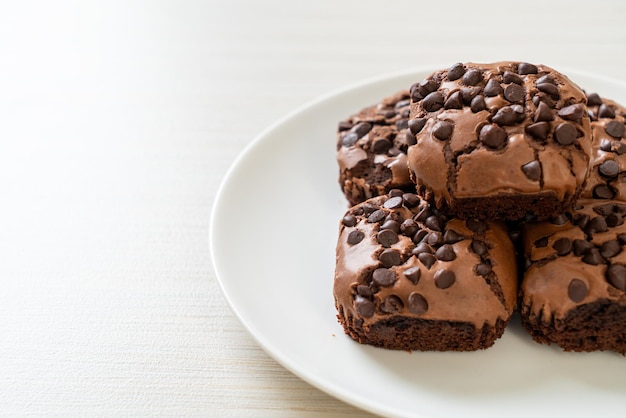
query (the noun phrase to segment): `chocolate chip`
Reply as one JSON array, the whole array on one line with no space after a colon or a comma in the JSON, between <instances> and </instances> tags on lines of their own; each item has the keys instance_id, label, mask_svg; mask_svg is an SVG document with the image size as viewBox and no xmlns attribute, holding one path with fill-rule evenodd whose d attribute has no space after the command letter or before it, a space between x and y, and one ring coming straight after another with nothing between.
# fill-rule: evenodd
<instances>
[{"instance_id":1,"label":"chocolate chip","mask_svg":"<svg viewBox=\"0 0 626 418\"><path fill-rule=\"evenodd\" d=\"M520 103L520 104L524 102L525 94L523 89L520 85L516 84L510 84L505 87L504 92L504 97L509 101L513 103Z\"/></svg>"},{"instance_id":2,"label":"chocolate chip","mask_svg":"<svg viewBox=\"0 0 626 418\"><path fill-rule=\"evenodd\" d=\"M375 154L382 154L387 152L391 147L391 143L388 139L384 138L377 138L374 142L372 148Z\"/></svg>"},{"instance_id":3,"label":"chocolate chip","mask_svg":"<svg viewBox=\"0 0 626 418\"><path fill-rule=\"evenodd\" d=\"M556 127L555 132L555 138L558 143L564 146L570 145L575 142L578 136L578 132L576 128L572 124L566 123L561 123Z\"/></svg>"},{"instance_id":4,"label":"chocolate chip","mask_svg":"<svg viewBox=\"0 0 626 418\"><path fill-rule=\"evenodd\" d=\"M602 101L600 97L597 93L591 93L586 95L587 99L587 105L590 106L597 106L602 104Z\"/></svg>"},{"instance_id":5,"label":"chocolate chip","mask_svg":"<svg viewBox=\"0 0 626 418\"><path fill-rule=\"evenodd\" d=\"M357 293L362 296L366 297L370 297L374 294L373 293L370 287L366 285L362 284L361 284L356 287L356 289Z\"/></svg>"},{"instance_id":6,"label":"chocolate chip","mask_svg":"<svg viewBox=\"0 0 626 418\"><path fill-rule=\"evenodd\" d=\"M503 93L503 89L501 85L494 79L490 79L485 86L484 91L485 96L492 97L496 96Z\"/></svg>"},{"instance_id":7,"label":"chocolate chip","mask_svg":"<svg viewBox=\"0 0 626 418\"><path fill-rule=\"evenodd\" d=\"M381 209L378 209L373 212L368 216L367 221L367 222L372 223L377 223L385 219L386 215L385 211Z\"/></svg>"},{"instance_id":8,"label":"chocolate chip","mask_svg":"<svg viewBox=\"0 0 626 418\"><path fill-rule=\"evenodd\" d=\"M404 193L402 196L404 205L408 208L412 208L416 206L421 201L418 195L414 193Z\"/></svg>"},{"instance_id":9,"label":"chocolate chip","mask_svg":"<svg viewBox=\"0 0 626 418\"><path fill-rule=\"evenodd\" d=\"M414 220L422 222L426 220L429 216L433 215L433 213L429 206L425 206L414 216Z\"/></svg>"},{"instance_id":10,"label":"chocolate chip","mask_svg":"<svg viewBox=\"0 0 626 418\"><path fill-rule=\"evenodd\" d=\"M621 215L616 213L613 213L606 216L606 218L607 226L612 228L613 227L621 225L624 223L624 219Z\"/></svg>"},{"instance_id":11,"label":"chocolate chip","mask_svg":"<svg viewBox=\"0 0 626 418\"><path fill-rule=\"evenodd\" d=\"M549 121L553 120L554 119L554 115L552 110L548 105L543 102L540 102L535 112L533 120L534 122Z\"/></svg>"},{"instance_id":12,"label":"chocolate chip","mask_svg":"<svg viewBox=\"0 0 626 418\"><path fill-rule=\"evenodd\" d=\"M483 96L482 95L478 95L472 99L471 102L470 107L472 111L472 112L476 113L486 109L486 104Z\"/></svg>"},{"instance_id":13,"label":"chocolate chip","mask_svg":"<svg viewBox=\"0 0 626 418\"><path fill-rule=\"evenodd\" d=\"M439 92L435 91L435 92L430 93L424 98L422 103L424 109L429 112L434 112L442 108L444 104L444 99L443 95Z\"/></svg>"},{"instance_id":14,"label":"chocolate chip","mask_svg":"<svg viewBox=\"0 0 626 418\"><path fill-rule=\"evenodd\" d=\"M423 128L425 126L426 120L425 118L415 118L417 119L413 119L409 120L408 125L409 130L412 134L417 135Z\"/></svg>"},{"instance_id":15,"label":"chocolate chip","mask_svg":"<svg viewBox=\"0 0 626 418\"><path fill-rule=\"evenodd\" d=\"M503 82L506 84L512 83L519 84L523 84L523 82L522 78L518 75L514 73L507 70L503 74Z\"/></svg>"},{"instance_id":16,"label":"chocolate chip","mask_svg":"<svg viewBox=\"0 0 626 418\"><path fill-rule=\"evenodd\" d=\"M408 119L404 118L401 119L395 122L395 124L398 131L409 128L408 127Z\"/></svg>"},{"instance_id":17,"label":"chocolate chip","mask_svg":"<svg viewBox=\"0 0 626 418\"><path fill-rule=\"evenodd\" d=\"M520 122L524 119L524 111L522 106L516 105L507 106L500 108L492 118L492 121L502 126L511 126L516 124Z\"/></svg>"},{"instance_id":18,"label":"chocolate chip","mask_svg":"<svg viewBox=\"0 0 626 418\"><path fill-rule=\"evenodd\" d=\"M548 135L549 129L549 124L546 122L538 122L527 126L526 131L530 134L535 138L542 141L546 140Z\"/></svg>"},{"instance_id":19,"label":"chocolate chip","mask_svg":"<svg viewBox=\"0 0 626 418\"><path fill-rule=\"evenodd\" d=\"M573 251L576 256L582 256L590 251L593 246L591 243L585 240L581 239L575 239L573 242Z\"/></svg>"},{"instance_id":20,"label":"chocolate chip","mask_svg":"<svg viewBox=\"0 0 626 418\"><path fill-rule=\"evenodd\" d=\"M483 76L481 71L477 69L471 69L467 71L466 71L462 77L461 82L461 83L468 86L472 86L476 85L482 81L483 80Z\"/></svg>"},{"instance_id":21,"label":"chocolate chip","mask_svg":"<svg viewBox=\"0 0 626 418\"><path fill-rule=\"evenodd\" d=\"M481 129L479 135L479 140L485 145L490 148L495 149L501 149L506 145L507 141L507 135L506 131L502 128L496 125L484 125Z\"/></svg>"},{"instance_id":22,"label":"chocolate chip","mask_svg":"<svg viewBox=\"0 0 626 418\"><path fill-rule=\"evenodd\" d=\"M338 131L343 131L351 129L353 126L352 122L348 121L340 121L338 124Z\"/></svg>"},{"instance_id":23,"label":"chocolate chip","mask_svg":"<svg viewBox=\"0 0 626 418\"><path fill-rule=\"evenodd\" d=\"M365 135L370 132L372 128L372 124L371 124L367 122L362 122L352 127L352 132L356 133L359 138L363 137Z\"/></svg>"},{"instance_id":24,"label":"chocolate chip","mask_svg":"<svg viewBox=\"0 0 626 418\"><path fill-rule=\"evenodd\" d=\"M561 108L558 112L558 114L561 118L572 121L579 121L586 113L585 108L583 104L577 103L579 104L574 104Z\"/></svg>"},{"instance_id":25,"label":"chocolate chip","mask_svg":"<svg viewBox=\"0 0 626 418\"><path fill-rule=\"evenodd\" d=\"M444 108L447 109L462 109L463 105L461 96L459 91L454 91L456 92L451 93L448 97L444 104Z\"/></svg>"},{"instance_id":26,"label":"chocolate chip","mask_svg":"<svg viewBox=\"0 0 626 418\"><path fill-rule=\"evenodd\" d=\"M618 240L610 240L603 243L600 248L600 253L605 259L614 257L622 251L622 247Z\"/></svg>"},{"instance_id":27,"label":"chocolate chip","mask_svg":"<svg viewBox=\"0 0 626 418\"><path fill-rule=\"evenodd\" d=\"M554 108L556 104L553 98L549 95L543 92L539 92L533 96L532 102L535 106L539 106L540 103L544 103L550 108Z\"/></svg>"},{"instance_id":28,"label":"chocolate chip","mask_svg":"<svg viewBox=\"0 0 626 418\"><path fill-rule=\"evenodd\" d=\"M549 239L548 236L544 236L534 241L534 245L536 248L540 248L547 247Z\"/></svg>"},{"instance_id":29,"label":"chocolate chip","mask_svg":"<svg viewBox=\"0 0 626 418\"><path fill-rule=\"evenodd\" d=\"M486 244L483 243L479 241L472 241L471 246L472 251L481 257L487 254L488 249L486 245Z\"/></svg>"},{"instance_id":30,"label":"chocolate chip","mask_svg":"<svg viewBox=\"0 0 626 418\"><path fill-rule=\"evenodd\" d=\"M571 300L576 303L580 302L586 297L588 293L588 289L586 284L582 280L575 278L573 278L568 286L568 295Z\"/></svg>"},{"instance_id":31,"label":"chocolate chip","mask_svg":"<svg viewBox=\"0 0 626 418\"><path fill-rule=\"evenodd\" d=\"M624 233L620 233L622 234L618 234L617 239L618 237L618 241L623 245L626 245L626 234Z\"/></svg>"},{"instance_id":32,"label":"chocolate chip","mask_svg":"<svg viewBox=\"0 0 626 418\"><path fill-rule=\"evenodd\" d=\"M459 79L465 72L466 71L464 65L461 63L456 63L451 67L449 68L447 76L448 80L453 81Z\"/></svg>"},{"instance_id":33,"label":"chocolate chip","mask_svg":"<svg viewBox=\"0 0 626 418\"><path fill-rule=\"evenodd\" d=\"M374 271L372 275L372 279L375 284L380 287L385 287L393 285L396 279L395 273L387 268L379 268Z\"/></svg>"},{"instance_id":34,"label":"chocolate chip","mask_svg":"<svg viewBox=\"0 0 626 418\"><path fill-rule=\"evenodd\" d=\"M569 220L569 218L564 214L562 213L550 219L550 223L551 223L555 225L563 225L570 221Z\"/></svg>"},{"instance_id":35,"label":"chocolate chip","mask_svg":"<svg viewBox=\"0 0 626 418\"><path fill-rule=\"evenodd\" d=\"M426 253L420 253L417 257L420 262L428 269L430 269L435 262L437 261L436 257L432 254Z\"/></svg>"},{"instance_id":36,"label":"chocolate chip","mask_svg":"<svg viewBox=\"0 0 626 418\"><path fill-rule=\"evenodd\" d=\"M588 234L605 232L608 230L608 226L604 217L599 216L591 219L585 228L585 232L590 233Z\"/></svg>"},{"instance_id":37,"label":"chocolate chip","mask_svg":"<svg viewBox=\"0 0 626 418\"><path fill-rule=\"evenodd\" d=\"M364 239L365 235L362 231L358 230L353 230L348 234L347 243L351 245L355 245L359 243Z\"/></svg>"},{"instance_id":38,"label":"chocolate chip","mask_svg":"<svg viewBox=\"0 0 626 418\"><path fill-rule=\"evenodd\" d=\"M391 119L398 115L397 114L394 110L388 110L383 113L383 116L387 119ZM379 113L380 115L380 112Z\"/></svg>"},{"instance_id":39,"label":"chocolate chip","mask_svg":"<svg viewBox=\"0 0 626 418\"><path fill-rule=\"evenodd\" d=\"M475 272L479 275L484 277L485 276L489 275L492 271L492 266L489 264L485 263L481 263L475 266Z\"/></svg>"},{"instance_id":40,"label":"chocolate chip","mask_svg":"<svg viewBox=\"0 0 626 418\"><path fill-rule=\"evenodd\" d=\"M400 230L402 234L406 236L411 237L416 234L419 230L419 225L412 219L405 219L400 226Z\"/></svg>"},{"instance_id":41,"label":"chocolate chip","mask_svg":"<svg viewBox=\"0 0 626 418\"><path fill-rule=\"evenodd\" d=\"M452 245L448 244L443 244L435 253L435 255L439 261L451 261L455 259L456 258L456 254Z\"/></svg>"},{"instance_id":42,"label":"chocolate chip","mask_svg":"<svg viewBox=\"0 0 626 418\"><path fill-rule=\"evenodd\" d=\"M606 278L609 283L616 288L626 292L626 266L619 264L611 264L607 269L606 274Z\"/></svg>"},{"instance_id":43,"label":"chocolate chip","mask_svg":"<svg viewBox=\"0 0 626 418\"><path fill-rule=\"evenodd\" d=\"M442 231L445 221L442 217L435 215L431 215L433 216L429 216L424 222L424 225L429 228L436 231Z\"/></svg>"},{"instance_id":44,"label":"chocolate chip","mask_svg":"<svg viewBox=\"0 0 626 418\"><path fill-rule=\"evenodd\" d=\"M404 272L405 277L410 280L413 284L417 284L419 282L421 275L421 271L418 266L407 268Z\"/></svg>"},{"instance_id":45,"label":"chocolate chip","mask_svg":"<svg viewBox=\"0 0 626 418\"><path fill-rule=\"evenodd\" d=\"M420 242L420 243L416 245L417 246L413 248L412 253L414 255L419 255L423 253L427 253L431 254L433 253L433 249L427 244L423 242Z\"/></svg>"},{"instance_id":46,"label":"chocolate chip","mask_svg":"<svg viewBox=\"0 0 626 418\"><path fill-rule=\"evenodd\" d=\"M423 239L428 235L428 231L424 229L420 230L416 233L415 234L412 239L414 243L418 244L422 242Z\"/></svg>"},{"instance_id":47,"label":"chocolate chip","mask_svg":"<svg viewBox=\"0 0 626 418\"><path fill-rule=\"evenodd\" d=\"M399 100L394 106L394 110L398 110L403 107L409 106L410 104L410 99Z\"/></svg>"},{"instance_id":48,"label":"chocolate chip","mask_svg":"<svg viewBox=\"0 0 626 418\"><path fill-rule=\"evenodd\" d=\"M405 141L407 145L411 146L416 144L417 142L415 135L408 129L407 129L404 134L405 136Z\"/></svg>"},{"instance_id":49,"label":"chocolate chip","mask_svg":"<svg viewBox=\"0 0 626 418\"><path fill-rule=\"evenodd\" d=\"M379 257L379 261L382 263L383 267L389 268L396 265L400 265L402 261L400 253L398 251L390 249L386 249L380 253Z\"/></svg>"},{"instance_id":50,"label":"chocolate chip","mask_svg":"<svg viewBox=\"0 0 626 418\"><path fill-rule=\"evenodd\" d=\"M414 292L409 295L408 302L408 307L409 311L415 314L419 315L423 314L428 311L429 306L427 300L419 293Z\"/></svg>"},{"instance_id":51,"label":"chocolate chip","mask_svg":"<svg viewBox=\"0 0 626 418\"><path fill-rule=\"evenodd\" d=\"M614 193L608 185L598 185L594 187L593 191L593 195L595 198L602 199L611 199L614 197Z\"/></svg>"},{"instance_id":52,"label":"chocolate chip","mask_svg":"<svg viewBox=\"0 0 626 418\"><path fill-rule=\"evenodd\" d=\"M377 239L380 244L384 247L388 248L399 241L397 233L390 229L384 229L379 231L377 235Z\"/></svg>"},{"instance_id":53,"label":"chocolate chip","mask_svg":"<svg viewBox=\"0 0 626 418\"><path fill-rule=\"evenodd\" d=\"M622 138L626 132L626 128L624 124L620 122L613 120L611 121L610 121L606 124L605 129L606 133L616 138Z\"/></svg>"},{"instance_id":54,"label":"chocolate chip","mask_svg":"<svg viewBox=\"0 0 626 418\"><path fill-rule=\"evenodd\" d=\"M552 248L556 251L559 256L563 256L567 255L571 252L572 248L572 241L569 239L564 237L558 239L553 243Z\"/></svg>"},{"instance_id":55,"label":"chocolate chip","mask_svg":"<svg viewBox=\"0 0 626 418\"><path fill-rule=\"evenodd\" d=\"M354 303L357 314L363 317L369 317L373 316L375 309L375 303L370 300L360 295L356 295L354 299L356 303Z\"/></svg>"},{"instance_id":56,"label":"chocolate chip","mask_svg":"<svg viewBox=\"0 0 626 418\"><path fill-rule=\"evenodd\" d=\"M546 74L538 78L537 78L536 82L537 84L541 84L546 83L556 85L556 82L552 76Z\"/></svg>"},{"instance_id":57,"label":"chocolate chip","mask_svg":"<svg viewBox=\"0 0 626 418\"><path fill-rule=\"evenodd\" d=\"M599 106L598 113L598 118L611 118L611 119L615 118L615 114L614 110L610 107L603 103Z\"/></svg>"},{"instance_id":58,"label":"chocolate chip","mask_svg":"<svg viewBox=\"0 0 626 418\"><path fill-rule=\"evenodd\" d=\"M538 90L547 94L554 97L558 97L559 95L559 90L557 86L551 83L543 82L541 83L537 82L537 88Z\"/></svg>"},{"instance_id":59,"label":"chocolate chip","mask_svg":"<svg viewBox=\"0 0 626 418\"><path fill-rule=\"evenodd\" d=\"M400 298L394 295L389 295L391 296L386 297L382 305L381 306L381 310L385 313L390 313L388 314L396 313L402 310L404 306Z\"/></svg>"},{"instance_id":60,"label":"chocolate chip","mask_svg":"<svg viewBox=\"0 0 626 418\"><path fill-rule=\"evenodd\" d=\"M451 229L447 230L446 230L443 236L445 242L451 244L461 241L466 238L464 236L455 231Z\"/></svg>"},{"instance_id":61,"label":"chocolate chip","mask_svg":"<svg viewBox=\"0 0 626 418\"><path fill-rule=\"evenodd\" d=\"M522 166L522 170L527 177L531 180L536 181L540 181L542 173L541 164L537 160L526 163Z\"/></svg>"},{"instance_id":62,"label":"chocolate chip","mask_svg":"<svg viewBox=\"0 0 626 418\"><path fill-rule=\"evenodd\" d=\"M354 216L350 214L346 215L345 215L342 220L343 224L344 225L348 227L352 227L356 225L357 221L357 218Z\"/></svg>"},{"instance_id":63,"label":"chocolate chip","mask_svg":"<svg viewBox=\"0 0 626 418\"><path fill-rule=\"evenodd\" d=\"M478 234L482 234L483 233L488 229L488 225L483 222L478 221L471 219L466 221L466 226L472 231Z\"/></svg>"},{"instance_id":64,"label":"chocolate chip","mask_svg":"<svg viewBox=\"0 0 626 418\"><path fill-rule=\"evenodd\" d=\"M604 263L605 261L601 255L599 250L596 247L592 248L582 257L582 261L587 264L594 265L598 265Z\"/></svg>"},{"instance_id":65,"label":"chocolate chip","mask_svg":"<svg viewBox=\"0 0 626 418\"><path fill-rule=\"evenodd\" d=\"M352 132L348 132L341 137L341 144L346 147L349 147L354 145L358 140L359 139L356 133Z\"/></svg>"},{"instance_id":66,"label":"chocolate chip","mask_svg":"<svg viewBox=\"0 0 626 418\"><path fill-rule=\"evenodd\" d=\"M425 97L429 94L437 90L439 86L439 85L435 80L431 78L427 78L418 83L417 88L418 93L423 97Z\"/></svg>"},{"instance_id":67,"label":"chocolate chip","mask_svg":"<svg viewBox=\"0 0 626 418\"><path fill-rule=\"evenodd\" d=\"M591 218L589 215L576 215L574 218L574 225L578 226L581 229L585 229Z\"/></svg>"},{"instance_id":68,"label":"chocolate chip","mask_svg":"<svg viewBox=\"0 0 626 418\"><path fill-rule=\"evenodd\" d=\"M598 171L604 176L610 178L614 178L619 174L620 168L618 164L615 160L606 160L598 166Z\"/></svg>"},{"instance_id":69,"label":"chocolate chip","mask_svg":"<svg viewBox=\"0 0 626 418\"><path fill-rule=\"evenodd\" d=\"M429 233L428 234L424 240L427 243L432 246L439 246L443 244L445 242L443 236L440 232L434 231Z\"/></svg>"},{"instance_id":70,"label":"chocolate chip","mask_svg":"<svg viewBox=\"0 0 626 418\"><path fill-rule=\"evenodd\" d=\"M481 90L480 87L462 87L460 91L464 104L469 105L475 97L479 94Z\"/></svg>"},{"instance_id":71,"label":"chocolate chip","mask_svg":"<svg viewBox=\"0 0 626 418\"><path fill-rule=\"evenodd\" d=\"M603 216L605 216L613 212L615 206L611 203L605 203L607 204L602 204L594 206L593 208L594 212L595 212Z\"/></svg>"},{"instance_id":72,"label":"chocolate chip","mask_svg":"<svg viewBox=\"0 0 626 418\"><path fill-rule=\"evenodd\" d=\"M456 279L455 274L452 270L443 269L437 271L434 275L435 285L440 289L444 289L448 288L453 285Z\"/></svg>"},{"instance_id":73,"label":"chocolate chip","mask_svg":"<svg viewBox=\"0 0 626 418\"><path fill-rule=\"evenodd\" d=\"M614 141L613 141L606 139L602 139L600 146L600 149L605 152L613 152L613 145Z\"/></svg>"},{"instance_id":74,"label":"chocolate chip","mask_svg":"<svg viewBox=\"0 0 626 418\"><path fill-rule=\"evenodd\" d=\"M454 124L447 121L441 120L436 122L432 130L433 136L438 139L443 141L449 139L453 132L454 128Z\"/></svg>"},{"instance_id":75,"label":"chocolate chip","mask_svg":"<svg viewBox=\"0 0 626 418\"><path fill-rule=\"evenodd\" d=\"M534 65L529 63L523 62L518 65L517 73L521 75L533 74L537 74L538 72L538 68Z\"/></svg>"},{"instance_id":76,"label":"chocolate chip","mask_svg":"<svg viewBox=\"0 0 626 418\"><path fill-rule=\"evenodd\" d=\"M383 207L387 208L388 209L392 209L401 207L403 203L403 197L401 196L395 196L388 199L384 202Z\"/></svg>"}]
</instances>

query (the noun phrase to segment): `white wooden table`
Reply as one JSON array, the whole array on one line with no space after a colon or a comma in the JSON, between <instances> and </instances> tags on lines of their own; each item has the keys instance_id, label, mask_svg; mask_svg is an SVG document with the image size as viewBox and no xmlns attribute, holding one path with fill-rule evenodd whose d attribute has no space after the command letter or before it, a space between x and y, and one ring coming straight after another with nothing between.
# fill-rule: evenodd
<instances>
[{"instance_id":1,"label":"white wooden table","mask_svg":"<svg viewBox=\"0 0 626 418\"><path fill-rule=\"evenodd\" d=\"M0 415L75 415L330 416L367 416L365 412L337 400L293 376L258 347L226 305L210 261L208 240L209 216L220 181L235 157L262 129L286 113L323 93L372 76L417 66L516 59L617 77L626 77L626 2L602 0L587 4L568 1L485 2L349 1L148 1L0 2L0 327Z\"/></svg>"}]
</instances>

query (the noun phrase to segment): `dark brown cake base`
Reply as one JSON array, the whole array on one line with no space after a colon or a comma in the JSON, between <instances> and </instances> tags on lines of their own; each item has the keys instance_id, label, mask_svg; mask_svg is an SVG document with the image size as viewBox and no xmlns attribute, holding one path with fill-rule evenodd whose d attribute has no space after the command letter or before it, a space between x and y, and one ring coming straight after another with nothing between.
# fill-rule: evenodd
<instances>
[{"instance_id":1,"label":"dark brown cake base","mask_svg":"<svg viewBox=\"0 0 626 418\"><path fill-rule=\"evenodd\" d=\"M576 196L573 196L563 201L559 200L554 193L544 193L536 195L503 195L493 196L486 198L464 198L453 200L453 207L447 210L460 218L465 219L478 219L482 220L499 219L505 219L513 221L533 220L540 221L546 220L555 217L564 212L572 207L576 200Z\"/></svg>"},{"instance_id":2,"label":"dark brown cake base","mask_svg":"<svg viewBox=\"0 0 626 418\"><path fill-rule=\"evenodd\" d=\"M522 324L536 342L547 344L555 343L565 351L587 352L596 351L614 351L626 356L626 329L624 325L626 321L626 299L618 303L607 300L600 300L595 302L579 306L568 313L564 319L553 319L549 323L545 323L538 317L530 317L531 310L529 306L522 306L521 312L522 316Z\"/></svg>"},{"instance_id":3,"label":"dark brown cake base","mask_svg":"<svg viewBox=\"0 0 626 418\"><path fill-rule=\"evenodd\" d=\"M357 342L387 349L410 351L474 351L491 347L500 336L501 338L507 323L499 318L494 328L486 324L479 330L472 324L465 322L439 321L418 318L394 317L379 322L370 327L367 332L363 327L363 319L354 319L351 315L345 316L340 309L338 316L339 321L343 326L346 334Z\"/></svg>"}]
</instances>

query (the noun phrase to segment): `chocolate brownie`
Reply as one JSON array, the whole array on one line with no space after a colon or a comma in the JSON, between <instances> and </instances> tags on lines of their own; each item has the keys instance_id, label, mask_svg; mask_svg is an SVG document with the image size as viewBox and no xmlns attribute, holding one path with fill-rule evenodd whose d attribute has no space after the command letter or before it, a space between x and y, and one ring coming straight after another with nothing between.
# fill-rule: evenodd
<instances>
[{"instance_id":1,"label":"chocolate brownie","mask_svg":"<svg viewBox=\"0 0 626 418\"><path fill-rule=\"evenodd\" d=\"M626 109L614 101L602 98L597 94L588 94L587 99L593 137L592 157L590 163L590 173L581 197L585 198L608 199L615 199L626 201L626 142L625 138L626 130Z\"/></svg>"},{"instance_id":2,"label":"chocolate brownie","mask_svg":"<svg viewBox=\"0 0 626 418\"><path fill-rule=\"evenodd\" d=\"M436 71L423 80L411 86L411 109L408 131L416 137L416 145L410 147L408 152L409 168L419 194L445 212L464 218L516 220L528 218L547 219L570 208L581 193L591 153L591 133L584 92L564 75L546 66L519 62L499 62L490 64L459 63L446 70Z\"/></svg>"},{"instance_id":3,"label":"chocolate brownie","mask_svg":"<svg viewBox=\"0 0 626 418\"><path fill-rule=\"evenodd\" d=\"M522 323L534 339L541 343L554 343L566 351L612 350L626 355L626 253L624 249L626 242L626 203L618 201L586 200L580 199L573 209L548 221L537 223L529 223L524 226L523 236L526 258L526 271L520 290Z\"/></svg>"},{"instance_id":4,"label":"chocolate brownie","mask_svg":"<svg viewBox=\"0 0 626 418\"><path fill-rule=\"evenodd\" d=\"M414 194L392 189L387 195L375 197L348 210L340 223L334 284L334 296L339 320L348 335L359 342L389 349L410 350L463 351L483 349L491 346L502 334L516 305L517 277L513 246L504 224L496 222L481 222L448 218Z\"/></svg>"},{"instance_id":5,"label":"chocolate brownie","mask_svg":"<svg viewBox=\"0 0 626 418\"><path fill-rule=\"evenodd\" d=\"M366 108L338 124L337 157L340 171L339 180L341 189L352 206L372 197L386 194L390 189L398 188L408 191L415 191L415 187L409 176L406 152L409 145L406 140L410 103L408 90L404 90L384 99L380 103ZM408 139L415 140L411 134Z\"/></svg>"}]
</instances>

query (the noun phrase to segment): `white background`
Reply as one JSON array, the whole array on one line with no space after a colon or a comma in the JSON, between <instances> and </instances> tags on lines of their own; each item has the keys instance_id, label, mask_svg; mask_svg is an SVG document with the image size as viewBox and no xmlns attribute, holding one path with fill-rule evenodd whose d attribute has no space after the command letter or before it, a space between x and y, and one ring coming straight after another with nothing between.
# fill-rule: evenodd
<instances>
[{"instance_id":1,"label":"white background","mask_svg":"<svg viewBox=\"0 0 626 418\"><path fill-rule=\"evenodd\" d=\"M601 0L588 3L565 1L387 1L101 1L3 1L0 8L0 415L96 415L341 416L368 415L309 386L276 363L259 348L231 312L221 294L209 257L208 230L212 203L222 177L239 152L265 127L303 103L337 88L384 73L426 65L447 66L459 61L524 60L563 69L572 68L619 79L626 75L626 2Z\"/></svg>"}]
</instances>

